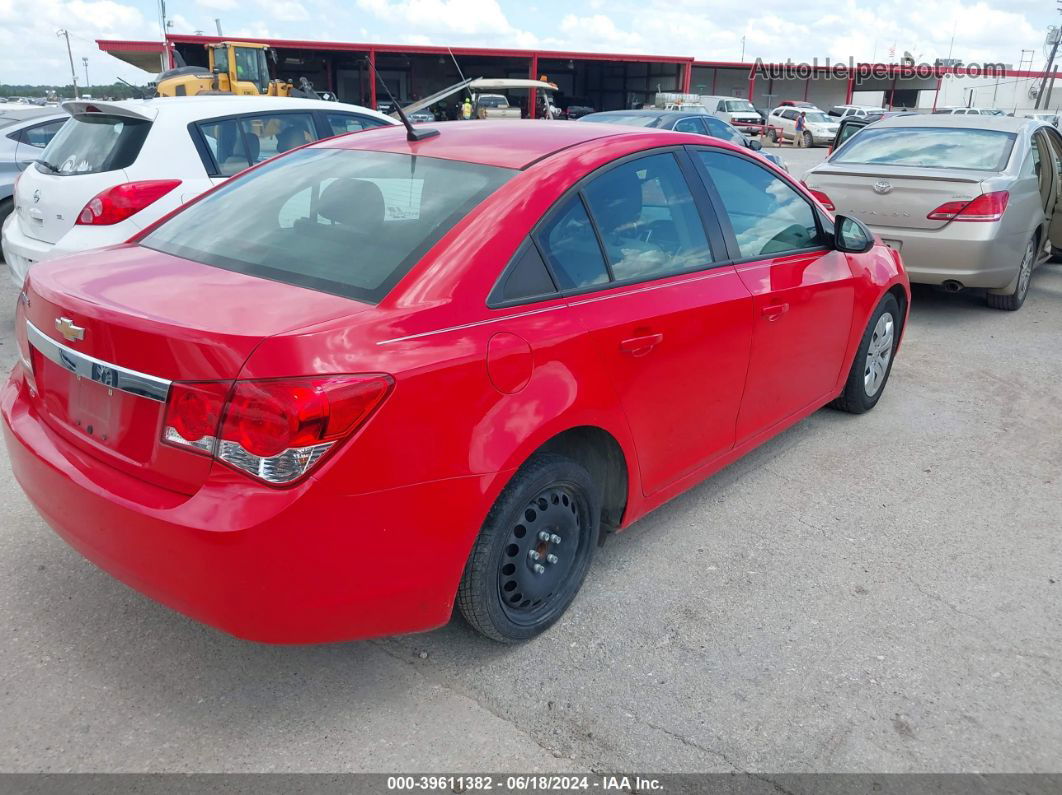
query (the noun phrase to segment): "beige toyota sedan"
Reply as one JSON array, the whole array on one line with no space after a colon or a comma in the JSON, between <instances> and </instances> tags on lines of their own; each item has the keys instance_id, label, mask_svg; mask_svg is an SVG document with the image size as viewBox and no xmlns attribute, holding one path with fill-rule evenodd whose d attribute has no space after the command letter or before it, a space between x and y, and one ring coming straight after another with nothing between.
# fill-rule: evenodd
<instances>
[{"instance_id":1,"label":"beige toyota sedan","mask_svg":"<svg viewBox=\"0 0 1062 795\"><path fill-rule=\"evenodd\" d=\"M900 251L911 281L940 285L953 292L969 287L986 288L989 306L1014 311L1024 304L1033 270L1055 248L1062 248L1062 137L1054 127L1037 120L1007 117L915 114L884 119L859 131L805 176L805 183L828 209L860 218L888 245Z\"/></svg>"}]
</instances>

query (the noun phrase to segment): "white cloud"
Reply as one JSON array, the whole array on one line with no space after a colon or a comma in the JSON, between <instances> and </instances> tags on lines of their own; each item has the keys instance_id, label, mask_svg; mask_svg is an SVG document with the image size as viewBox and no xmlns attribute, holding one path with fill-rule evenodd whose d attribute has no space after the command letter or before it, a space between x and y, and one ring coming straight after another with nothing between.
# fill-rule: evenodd
<instances>
[{"instance_id":1,"label":"white cloud","mask_svg":"<svg viewBox=\"0 0 1062 795\"><path fill-rule=\"evenodd\" d=\"M310 16L305 7L300 3L293 0L258 0L258 4L271 20L282 22L295 22L308 20Z\"/></svg>"},{"instance_id":2,"label":"white cloud","mask_svg":"<svg viewBox=\"0 0 1062 795\"><path fill-rule=\"evenodd\" d=\"M226 10L230 10L238 8L240 4L235 0L196 0L196 4L202 8L214 11Z\"/></svg>"},{"instance_id":3,"label":"white cloud","mask_svg":"<svg viewBox=\"0 0 1062 795\"><path fill-rule=\"evenodd\" d=\"M0 0L0 80L6 83L35 85L70 82L70 70L65 41L55 34L61 28L70 30L70 43L79 85L84 84L84 67L82 57L88 58L89 78L94 83L112 83L118 75L130 81L143 83L149 77L145 73L100 51L94 39L101 38L130 39L158 39L160 34L157 19L145 16L136 6L111 0L38 0L31 7L23 0Z\"/></svg>"},{"instance_id":4,"label":"white cloud","mask_svg":"<svg viewBox=\"0 0 1062 795\"><path fill-rule=\"evenodd\" d=\"M489 46L504 46L502 37L517 33L503 12L497 0L397 0L358 0L357 5L381 21L392 24L415 34L429 35L436 44L446 44L448 38L482 35L490 36Z\"/></svg>"}]
</instances>

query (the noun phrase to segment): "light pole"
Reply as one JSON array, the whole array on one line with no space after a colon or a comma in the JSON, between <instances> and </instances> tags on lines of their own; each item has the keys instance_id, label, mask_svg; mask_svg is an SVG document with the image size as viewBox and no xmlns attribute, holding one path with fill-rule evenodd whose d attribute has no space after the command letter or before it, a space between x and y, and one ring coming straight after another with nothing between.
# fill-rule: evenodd
<instances>
[{"instance_id":1,"label":"light pole","mask_svg":"<svg viewBox=\"0 0 1062 795\"><path fill-rule=\"evenodd\" d=\"M79 97L78 89L76 81L76 73L70 47L69 36L68 30L63 29L57 31L56 36L65 38L72 79L74 99L78 99Z\"/></svg>"},{"instance_id":2,"label":"light pole","mask_svg":"<svg viewBox=\"0 0 1062 795\"><path fill-rule=\"evenodd\" d=\"M85 86L86 90L89 90L90 82L89 84L88 67L88 57L82 57L83 64L85 73Z\"/></svg>"}]
</instances>

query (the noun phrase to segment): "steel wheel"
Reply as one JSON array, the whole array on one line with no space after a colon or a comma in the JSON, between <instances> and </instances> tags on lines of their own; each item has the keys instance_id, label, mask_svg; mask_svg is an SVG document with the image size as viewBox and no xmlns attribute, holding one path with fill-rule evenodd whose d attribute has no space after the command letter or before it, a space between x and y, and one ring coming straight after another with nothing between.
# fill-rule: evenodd
<instances>
[{"instance_id":1,"label":"steel wheel","mask_svg":"<svg viewBox=\"0 0 1062 795\"><path fill-rule=\"evenodd\" d=\"M885 312L879 318L873 330L865 361L864 372L864 387L867 397L874 397L884 383L893 352L895 333L895 320L890 312Z\"/></svg>"},{"instance_id":2,"label":"steel wheel","mask_svg":"<svg viewBox=\"0 0 1062 795\"><path fill-rule=\"evenodd\" d=\"M1016 296L1019 301L1023 301L1026 296L1030 286L1032 273L1036 255L1036 249L1034 241L1030 241L1024 255L1020 266L1016 291Z\"/></svg>"},{"instance_id":3,"label":"steel wheel","mask_svg":"<svg viewBox=\"0 0 1062 795\"><path fill-rule=\"evenodd\" d=\"M589 540L584 531L590 510L577 490L563 484L554 484L543 490L530 500L511 528L497 578L498 595L507 617L516 624L527 625L537 624L550 614L558 604L567 604L573 584L570 576Z\"/></svg>"}]
</instances>

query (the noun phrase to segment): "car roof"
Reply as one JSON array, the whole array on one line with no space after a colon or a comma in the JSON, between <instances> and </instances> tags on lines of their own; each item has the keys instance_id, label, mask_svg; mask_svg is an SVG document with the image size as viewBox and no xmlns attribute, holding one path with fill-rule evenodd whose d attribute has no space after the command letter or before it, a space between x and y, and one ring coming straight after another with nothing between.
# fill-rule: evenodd
<instances>
[{"instance_id":1,"label":"car roof","mask_svg":"<svg viewBox=\"0 0 1062 795\"><path fill-rule=\"evenodd\" d=\"M7 113L5 108L0 108L0 123L5 129L5 134L10 133L12 128L24 126L30 126L68 117L67 113L52 107L50 108L39 108L40 113Z\"/></svg>"},{"instance_id":2,"label":"car roof","mask_svg":"<svg viewBox=\"0 0 1062 795\"><path fill-rule=\"evenodd\" d=\"M91 100L63 103L64 108L70 107L75 111L85 105L95 105L104 113L109 109L124 110L150 118L157 118L163 115L191 120L253 112L279 110L323 110L355 112L387 120L390 124L396 123L393 118L361 106L315 99L288 97L221 95L196 95L181 97L156 97L145 99L123 100L111 102Z\"/></svg>"},{"instance_id":3,"label":"car roof","mask_svg":"<svg viewBox=\"0 0 1062 795\"><path fill-rule=\"evenodd\" d=\"M991 130L997 130L1007 132L1018 132L1030 126L1042 126L1037 120L1018 117L982 115L916 113L911 115L894 116L885 118L875 123L877 128L905 127L934 128L961 128Z\"/></svg>"},{"instance_id":4,"label":"car roof","mask_svg":"<svg viewBox=\"0 0 1062 795\"><path fill-rule=\"evenodd\" d=\"M426 156L507 168L522 169L561 150L592 141L623 135L661 136L683 135L674 132L617 125L584 123L579 121L515 120L485 120L470 123L466 121L442 122L430 125L440 135L415 142L407 141L405 130L400 127L381 127L326 140L310 146L320 148L337 148L367 150Z\"/></svg>"}]
</instances>

